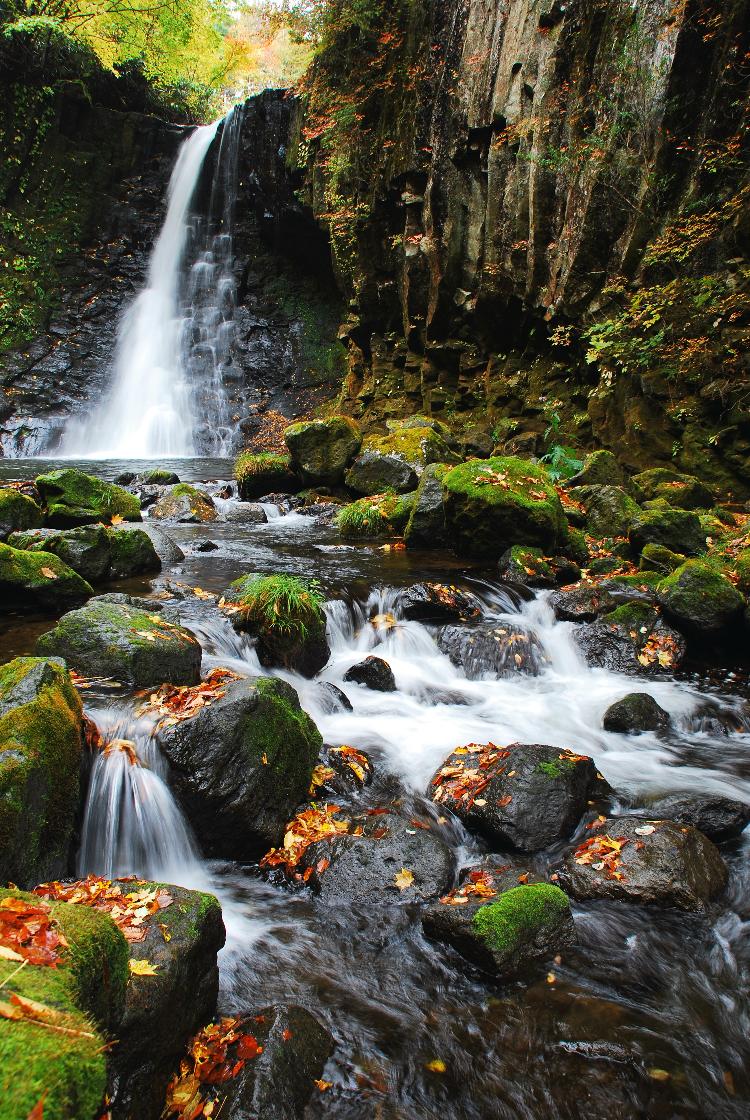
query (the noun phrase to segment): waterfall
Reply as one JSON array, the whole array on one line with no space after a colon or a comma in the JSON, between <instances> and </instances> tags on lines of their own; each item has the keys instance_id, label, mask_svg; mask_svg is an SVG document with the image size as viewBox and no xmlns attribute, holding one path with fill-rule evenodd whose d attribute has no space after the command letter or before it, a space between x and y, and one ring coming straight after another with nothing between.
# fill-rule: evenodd
<instances>
[{"instance_id":1,"label":"waterfall","mask_svg":"<svg viewBox=\"0 0 750 1120\"><path fill-rule=\"evenodd\" d=\"M238 106L223 120L196 129L181 146L168 186L166 218L150 257L146 284L126 312L119 327L112 386L102 405L83 421L71 424L62 442L61 453L70 457L144 459L230 453L233 436L223 377L230 362L235 289L233 266L233 213L236 196L243 108ZM221 135L207 210L204 215L194 213L193 202L207 156L221 125Z\"/></svg>"}]
</instances>

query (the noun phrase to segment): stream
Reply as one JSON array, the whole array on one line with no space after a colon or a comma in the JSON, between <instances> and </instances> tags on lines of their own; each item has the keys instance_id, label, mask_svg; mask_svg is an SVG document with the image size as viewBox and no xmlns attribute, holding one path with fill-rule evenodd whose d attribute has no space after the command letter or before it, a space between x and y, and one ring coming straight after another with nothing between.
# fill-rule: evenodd
<instances>
[{"instance_id":1,"label":"stream","mask_svg":"<svg viewBox=\"0 0 750 1120\"><path fill-rule=\"evenodd\" d=\"M220 1012L237 1014L276 1002L303 1004L324 1022L337 1042L324 1076L334 1085L309 1103L307 1118L504 1119L686 1117L738 1120L747 1116L750 1022L750 877L747 834L720 847L730 869L729 888L706 917L621 903L597 902L573 906L579 944L531 980L499 984L472 968L453 950L423 937L417 905L338 911L309 895L268 884L255 867L205 861L168 786L168 774L147 720L136 716L133 698L105 685L84 693L88 713L107 736L133 740L140 765L131 765L122 750L99 756L92 766L78 862L78 873L136 874L212 890L222 902L229 939L221 955ZM375 782L360 795L364 808L399 803L434 816L432 803L422 799L429 778L453 747L470 742L545 743L590 755L621 799L621 807L674 791L712 792L750 802L750 722L742 673L715 675L696 666L676 679L653 682L586 667L572 640L572 624L556 622L544 592L523 603L482 569L445 554L399 551L382 542L350 545L313 517L268 507L268 524L247 526L228 520L234 501L217 499L218 523L164 526L186 554L184 560L152 580L134 579L106 588L162 598L176 591L183 623L193 629L204 649L203 672L222 665L249 677L263 674L251 644L210 604L185 589L197 587L218 594L245 572L290 573L318 580L325 596L331 659L318 677L344 690L353 711L327 711L316 682L282 671L328 744L347 744L369 752L376 770ZM395 591L425 578L470 588L482 600L487 619L522 622L535 633L545 655L540 675L469 681L437 648L432 627L401 619L388 631L371 626L370 617L397 611ZM649 692L674 719L669 734L628 736L601 730L606 706L635 688ZM373 692L343 680L346 670L372 651L388 660L396 677L395 693ZM7 620L6 657L32 652L36 637L51 621L20 616ZM452 821L441 829L462 867L479 861L487 848ZM174 463L183 481L203 478L230 477L227 465L205 459ZM1 464L6 478L32 474L19 460ZM119 461L86 468L112 478L125 466ZM529 869L544 869L559 853L529 856ZM195 550L207 538L219 547L210 553ZM446 1063L444 1074L425 1068L437 1059Z\"/></svg>"}]
</instances>

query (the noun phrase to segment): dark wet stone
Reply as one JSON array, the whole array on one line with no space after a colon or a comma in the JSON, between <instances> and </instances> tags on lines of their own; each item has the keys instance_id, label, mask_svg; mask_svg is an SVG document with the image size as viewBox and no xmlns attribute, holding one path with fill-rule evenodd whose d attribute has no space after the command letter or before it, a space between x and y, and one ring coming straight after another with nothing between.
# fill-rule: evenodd
<instances>
[{"instance_id":1,"label":"dark wet stone","mask_svg":"<svg viewBox=\"0 0 750 1120\"><path fill-rule=\"evenodd\" d=\"M320 682L317 687L316 694L318 702L327 714L343 711L352 711L353 707L343 690L331 682Z\"/></svg>"},{"instance_id":2,"label":"dark wet stone","mask_svg":"<svg viewBox=\"0 0 750 1120\"><path fill-rule=\"evenodd\" d=\"M231 504L224 512L224 517L227 522L242 524L263 524L267 522L268 518L265 510L261 504L256 502L239 502Z\"/></svg>"},{"instance_id":3,"label":"dark wet stone","mask_svg":"<svg viewBox=\"0 0 750 1120\"><path fill-rule=\"evenodd\" d=\"M602 898L672 906L687 910L703 910L709 901L722 891L727 882L727 869L716 847L703 833L693 827L664 820L636 818L609 818L585 843L590 846L585 853L579 848L568 856L558 873L560 886L578 899ZM603 837L623 843L617 864L609 872L600 857L609 849L598 850L590 845ZM584 857L593 858L591 863L577 862Z\"/></svg>"},{"instance_id":4,"label":"dark wet stone","mask_svg":"<svg viewBox=\"0 0 750 1120\"><path fill-rule=\"evenodd\" d=\"M556 618L561 621L578 622L592 622L601 615L613 610L617 605L617 600L609 591L596 587L582 587L554 592L549 601Z\"/></svg>"},{"instance_id":5,"label":"dark wet stone","mask_svg":"<svg viewBox=\"0 0 750 1120\"><path fill-rule=\"evenodd\" d=\"M648 693L631 693L609 706L603 717L603 728L608 731L626 733L664 730L670 726L671 720L669 715Z\"/></svg>"},{"instance_id":6,"label":"dark wet stone","mask_svg":"<svg viewBox=\"0 0 750 1120\"><path fill-rule=\"evenodd\" d=\"M648 814L649 819L664 819L674 821L682 825L691 825L715 841L722 841L739 835L750 822L750 804L711 794L704 795L687 793L672 795L658 800L650 804L644 812Z\"/></svg>"},{"instance_id":7,"label":"dark wet stone","mask_svg":"<svg viewBox=\"0 0 750 1120\"><path fill-rule=\"evenodd\" d=\"M345 681L363 685L373 690L383 692L391 692L396 690L395 679L390 665L384 659L370 655L361 662L351 667L343 676Z\"/></svg>"},{"instance_id":8,"label":"dark wet stone","mask_svg":"<svg viewBox=\"0 0 750 1120\"><path fill-rule=\"evenodd\" d=\"M592 623L582 625L576 629L574 637L588 665L622 673L654 676L674 672L681 664L686 652L686 644L682 635L667 625L654 609L646 604L620 607Z\"/></svg>"},{"instance_id":9,"label":"dark wet stone","mask_svg":"<svg viewBox=\"0 0 750 1120\"><path fill-rule=\"evenodd\" d=\"M373 781L374 768L370 757L365 753L347 745L335 746L325 745L320 757L321 775L324 779L319 791L345 796L359 792Z\"/></svg>"},{"instance_id":10,"label":"dark wet stone","mask_svg":"<svg viewBox=\"0 0 750 1120\"><path fill-rule=\"evenodd\" d=\"M140 527L150 538L158 556L163 565L171 566L180 562L184 559L184 553L171 536L161 528L146 521Z\"/></svg>"},{"instance_id":11,"label":"dark wet stone","mask_svg":"<svg viewBox=\"0 0 750 1120\"><path fill-rule=\"evenodd\" d=\"M437 634L437 644L441 651L447 655L453 664L462 669L469 679L479 679L496 676L500 677L521 673L537 676L547 659L541 644L532 632L520 626L506 622L494 621L475 626L446 626Z\"/></svg>"},{"instance_id":12,"label":"dark wet stone","mask_svg":"<svg viewBox=\"0 0 750 1120\"><path fill-rule=\"evenodd\" d=\"M219 550L219 546L213 540L204 540L193 545L193 551L201 553L206 553Z\"/></svg>"},{"instance_id":13,"label":"dark wet stone","mask_svg":"<svg viewBox=\"0 0 750 1120\"><path fill-rule=\"evenodd\" d=\"M472 593L453 586L434 582L427 582L413 585L398 593L395 605L397 614L404 619L436 624L456 621L467 622L478 619L483 614L481 601Z\"/></svg>"}]
</instances>

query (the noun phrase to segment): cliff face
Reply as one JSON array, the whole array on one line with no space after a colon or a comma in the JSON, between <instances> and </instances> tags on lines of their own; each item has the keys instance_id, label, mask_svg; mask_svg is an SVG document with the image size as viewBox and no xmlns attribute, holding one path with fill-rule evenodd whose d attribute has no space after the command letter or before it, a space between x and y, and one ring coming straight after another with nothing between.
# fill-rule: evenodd
<instances>
[{"instance_id":1,"label":"cliff face","mask_svg":"<svg viewBox=\"0 0 750 1120\"><path fill-rule=\"evenodd\" d=\"M540 452L550 424L564 441L611 446L632 468L670 461L742 493L750 486L750 386L746 350L750 319L747 283L748 209L747 115L749 6L745 0L718 7L703 0L570 0L447 0L412 4L380 5L372 30L343 26L324 51L311 82L308 115L298 158L306 163L308 200L329 229L339 280L349 299L347 406L373 424L410 409L447 413L457 425L480 427L477 439Z\"/></svg>"}]
</instances>

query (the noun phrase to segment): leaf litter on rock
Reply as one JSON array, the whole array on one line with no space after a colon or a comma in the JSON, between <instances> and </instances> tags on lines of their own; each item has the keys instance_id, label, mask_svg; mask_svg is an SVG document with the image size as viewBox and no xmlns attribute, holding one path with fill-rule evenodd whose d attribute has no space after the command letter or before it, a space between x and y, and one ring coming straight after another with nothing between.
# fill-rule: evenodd
<instances>
[{"instance_id":1,"label":"leaf litter on rock","mask_svg":"<svg viewBox=\"0 0 750 1120\"><path fill-rule=\"evenodd\" d=\"M244 1028L252 1020L226 1017L217 1022L209 1024L196 1034L187 1045L187 1057L181 1060L179 1071L171 1080L167 1088L164 1118L175 1116L180 1120L196 1120L200 1116L209 1117L218 1115L223 1103L216 1109L221 1086L235 1079L248 1063L263 1053L263 1046ZM254 1022L263 1022L261 1015Z\"/></svg>"},{"instance_id":2,"label":"leaf litter on rock","mask_svg":"<svg viewBox=\"0 0 750 1120\"><path fill-rule=\"evenodd\" d=\"M108 914L119 928L129 943L138 943L146 938L148 919L173 904L174 898L162 887L136 889L128 893L124 892L120 884L128 880L116 882L92 875L84 879L71 883L52 882L40 885L34 892L38 896L79 905L84 905Z\"/></svg>"},{"instance_id":3,"label":"leaf litter on rock","mask_svg":"<svg viewBox=\"0 0 750 1120\"><path fill-rule=\"evenodd\" d=\"M200 710L224 696L228 682L242 679L240 675L225 668L215 668L196 686L176 686L164 683L156 692L140 694L146 697L136 710L136 716L153 715L158 717L157 727L162 728L175 725L196 715Z\"/></svg>"}]
</instances>

